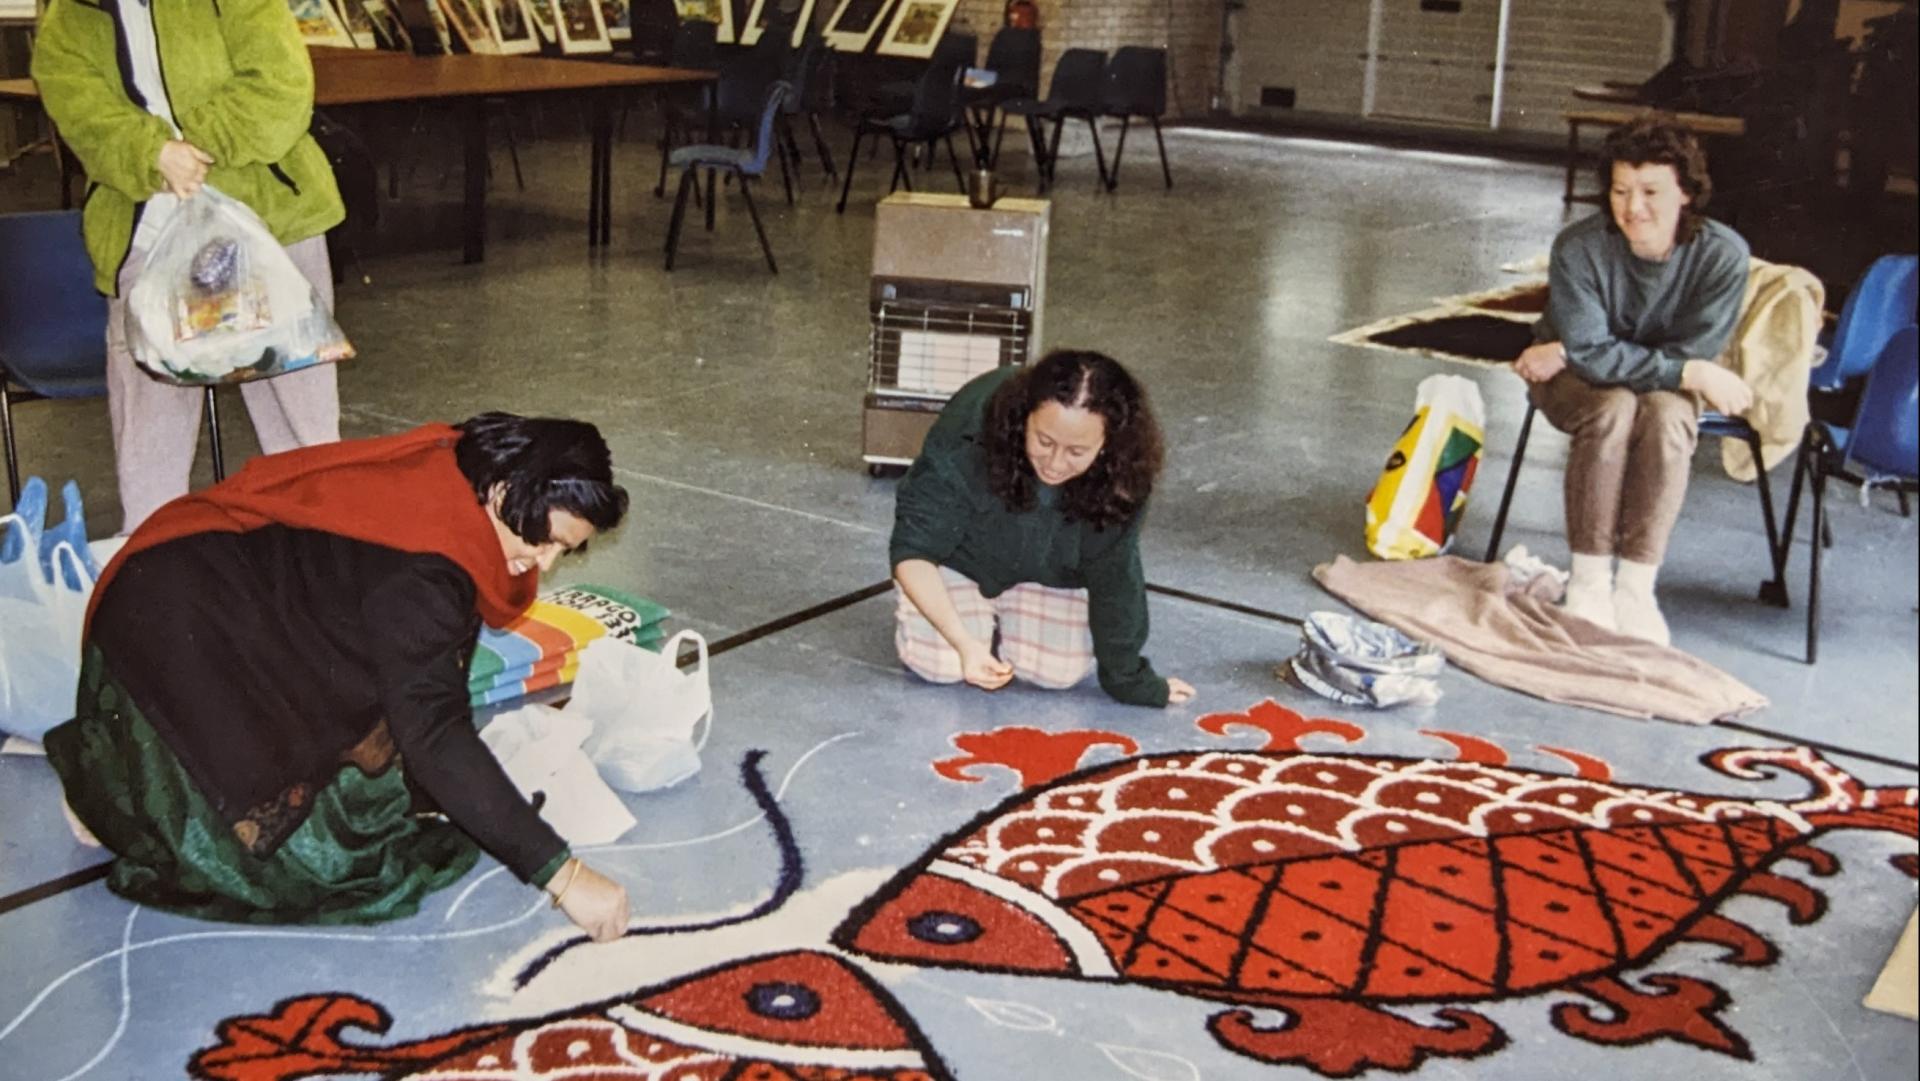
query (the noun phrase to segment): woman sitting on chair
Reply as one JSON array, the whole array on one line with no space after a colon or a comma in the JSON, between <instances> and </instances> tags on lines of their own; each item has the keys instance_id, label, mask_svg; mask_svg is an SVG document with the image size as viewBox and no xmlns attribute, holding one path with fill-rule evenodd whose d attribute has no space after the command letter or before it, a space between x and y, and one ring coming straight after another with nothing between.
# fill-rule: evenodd
<instances>
[{"instance_id":1,"label":"woman sitting on chair","mask_svg":"<svg viewBox=\"0 0 1920 1081\"><path fill-rule=\"evenodd\" d=\"M1564 608L1592 623L1665 645L1670 635L1653 593L1655 578L1686 492L1702 403L1721 414L1736 415L1751 406L1753 394L1737 374L1714 361L1728 345L1740 317L1748 275L1748 246L1734 230L1701 215L1711 190L1705 157L1690 131L1653 118L1618 129L1606 142L1603 166L1610 211L1578 221L1561 232L1552 246L1548 310L1514 368L1530 385L1530 399L1572 442L1563 484L1572 570Z\"/></svg>"},{"instance_id":2,"label":"woman sitting on chair","mask_svg":"<svg viewBox=\"0 0 1920 1081\"><path fill-rule=\"evenodd\" d=\"M1138 538L1143 511L1162 460L1162 439L1142 388L1117 362L1097 352L1054 352L1029 369L1001 368L970 381L947 403L898 491L890 554L898 590L896 644L902 663L926 680L998 689L1015 677L1054 690L1077 685L1097 662L1099 683L1111 697L1128 704L1156 706L1186 702L1195 690L1182 680L1160 677L1141 653L1149 630Z\"/></svg>"},{"instance_id":3,"label":"woman sitting on chair","mask_svg":"<svg viewBox=\"0 0 1920 1081\"><path fill-rule=\"evenodd\" d=\"M583 422L488 413L457 426L431 425L403 434L291 451L254 460L231 480L163 506L136 531L99 579L89 613L75 718L48 733L44 746L63 783L70 815L116 854L108 885L131 900L203 918L265 923L367 923L412 914L423 896L462 877L483 848L523 880L545 888L571 919L599 940L621 935L628 919L625 889L580 862L519 793L477 735L469 706L466 667L482 620L495 628L510 623L534 600L540 573L624 516L628 495L612 481L609 453L596 428ZM414 813L416 795L445 816Z\"/></svg>"}]
</instances>

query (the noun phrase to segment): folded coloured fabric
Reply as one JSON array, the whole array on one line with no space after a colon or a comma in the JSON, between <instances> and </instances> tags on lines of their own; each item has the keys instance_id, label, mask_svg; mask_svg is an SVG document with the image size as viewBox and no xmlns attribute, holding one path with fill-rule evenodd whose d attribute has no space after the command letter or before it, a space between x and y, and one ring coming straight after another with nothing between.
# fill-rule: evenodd
<instances>
[{"instance_id":1,"label":"folded coloured fabric","mask_svg":"<svg viewBox=\"0 0 1920 1081\"><path fill-rule=\"evenodd\" d=\"M590 642L606 639L657 650L665 637L660 623L671 613L657 603L604 586L584 585L563 588L541 596L519 620L500 630L483 627L469 671L469 697L474 706L492 705L572 682L578 670L580 651Z\"/></svg>"}]
</instances>

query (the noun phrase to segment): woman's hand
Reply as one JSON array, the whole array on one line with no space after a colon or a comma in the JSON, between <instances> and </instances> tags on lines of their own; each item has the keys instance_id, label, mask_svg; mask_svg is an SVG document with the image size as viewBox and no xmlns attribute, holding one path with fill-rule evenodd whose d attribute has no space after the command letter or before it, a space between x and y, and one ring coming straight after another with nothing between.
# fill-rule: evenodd
<instances>
[{"instance_id":1,"label":"woman's hand","mask_svg":"<svg viewBox=\"0 0 1920 1081\"><path fill-rule=\"evenodd\" d=\"M1712 361L1690 360L1684 365L1681 388L1701 395L1709 409L1730 417L1745 413L1753 404L1753 391L1738 374Z\"/></svg>"},{"instance_id":2,"label":"woman's hand","mask_svg":"<svg viewBox=\"0 0 1920 1081\"><path fill-rule=\"evenodd\" d=\"M1169 694L1168 699L1168 706L1184 704L1196 697L1197 692L1193 686L1185 681L1174 677L1167 677Z\"/></svg>"},{"instance_id":3,"label":"woman's hand","mask_svg":"<svg viewBox=\"0 0 1920 1081\"><path fill-rule=\"evenodd\" d=\"M1014 675L1012 665L993 656L988 645L973 639L959 651L962 664L963 679L968 683L986 690L996 690L1006 685Z\"/></svg>"},{"instance_id":4,"label":"woman's hand","mask_svg":"<svg viewBox=\"0 0 1920 1081\"><path fill-rule=\"evenodd\" d=\"M1531 384L1540 384L1549 381L1567 366L1566 352L1559 342L1547 342L1533 345L1525 350L1514 363L1514 371Z\"/></svg>"},{"instance_id":5,"label":"woman's hand","mask_svg":"<svg viewBox=\"0 0 1920 1081\"><path fill-rule=\"evenodd\" d=\"M564 867L549 881L547 889L558 897L561 910L595 942L607 942L620 939L629 923L629 902L624 887L576 859L577 870Z\"/></svg>"},{"instance_id":6,"label":"woman's hand","mask_svg":"<svg viewBox=\"0 0 1920 1081\"><path fill-rule=\"evenodd\" d=\"M162 176L166 190L179 197L186 198L196 194L205 181L209 166L214 163L213 157L203 150L184 140L170 140L163 145L158 158L157 167Z\"/></svg>"}]
</instances>

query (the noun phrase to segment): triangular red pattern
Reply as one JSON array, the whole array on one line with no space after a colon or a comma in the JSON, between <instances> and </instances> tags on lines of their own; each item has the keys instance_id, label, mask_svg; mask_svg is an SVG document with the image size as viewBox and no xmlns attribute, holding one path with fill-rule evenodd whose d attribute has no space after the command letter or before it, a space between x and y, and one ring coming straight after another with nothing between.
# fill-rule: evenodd
<instances>
[{"instance_id":1,"label":"triangular red pattern","mask_svg":"<svg viewBox=\"0 0 1920 1081\"><path fill-rule=\"evenodd\" d=\"M1343 994L1347 989L1323 977L1310 972L1284 959L1257 948L1248 951L1241 966L1236 986L1249 990L1320 996Z\"/></svg>"},{"instance_id":2,"label":"triangular red pattern","mask_svg":"<svg viewBox=\"0 0 1920 1081\"><path fill-rule=\"evenodd\" d=\"M1140 933L1150 916L1156 900L1165 892L1165 884L1154 884L1144 887L1116 890L1079 899L1072 906L1074 910L1090 912L1113 924L1136 934Z\"/></svg>"},{"instance_id":3,"label":"triangular red pattern","mask_svg":"<svg viewBox=\"0 0 1920 1081\"><path fill-rule=\"evenodd\" d=\"M1444 511L1440 501L1440 493L1434 488L1430 487L1426 498L1422 503L1415 522L1415 527L1422 535L1436 544L1444 542L1446 538Z\"/></svg>"},{"instance_id":4,"label":"triangular red pattern","mask_svg":"<svg viewBox=\"0 0 1920 1081\"><path fill-rule=\"evenodd\" d=\"M1770 831L1764 823L1743 821L1728 824L1728 830L1743 867L1752 868L1766 863L1775 850L1775 843Z\"/></svg>"},{"instance_id":5,"label":"triangular red pattern","mask_svg":"<svg viewBox=\"0 0 1920 1081\"><path fill-rule=\"evenodd\" d=\"M1606 865L1598 865L1595 869L1595 877L1602 893L1619 911L1628 908L1656 913L1677 921L1696 911L1700 901L1690 893L1682 894L1623 872Z\"/></svg>"},{"instance_id":6,"label":"triangular red pattern","mask_svg":"<svg viewBox=\"0 0 1920 1081\"><path fill-rule=\"evenodd\" d=\"M1366 849L1353 854L1352 858L1376 870L1385 871L1390 861L1390 853L1380 849Z\"/></svg>"},{"instance_id":7,"label":"triangular red pattern","mask_svg":"<svg viewBox=\"0 0 1920 1081\"><path fill-rule=\"evenodd\" d=\"M1107 920L1082 905L1074 905L1068 911L1080 923L1096 934L1112 959L1126 956L1141 936L1136 930L1124 928Z\"/></svg>"},{"instance_id":8,"label":"triangular red pattern","mask_svg":"<svg viewBox=\"0 0 1920 1081\"><path fill-rule=\"evenodd\" d=\"M1738 872L1717 862L1699 860L1683 855L1683 859L1689 872L1693 874L1705 894L1709 896L1719 894L1735 876Z\"/></svg>"},{"instance_id":9,"label":"triangular red pattern","mask_svg":"<svg viewBox=\"0 0 1920 1081\"><path fill-rule=\"evenodd\" d=\"M1425 843L1409 845L1396 850L1395 872L1400 877L1466 903L1490 910L1496 907L1497 895L1492 866L1484 854L1470 851L1465 843ZM1484 842L1474 842L1484 851Z\"/></svg>"},{"instance_id":10,"label":"triangular red pattern","mask_svg":"<svg viewBox=\"0 0 1920 1081\"><path fill-rule=\"evenodd\" d=\"M1470 977L1390 942L1382 942L1376 951L1362 991L1367 997L1393 999L1429 999L1487 995L1494 991L1493 984Z\"/></svg>"},{"instance_id":11,"label":"triangular red pattern","mask_svg":"<svg viewBox=\"0 0 1920 1081\"><path fill-rule=\"evenodd\" d=\"M1252 944L1267 953L1291 962L1336 984L1343 991L1351 990L1358 978L1361 956L1368 936L1363 929L1309 906L1277 891L1270 899L1260 925L1252 938Z\"/></svg>"},{"instance_id":12,"label":"triangular red pattern","mask_svg":"<svg viewBox=\"0 0 1920 1081\"><path fill-rule=\"evenodd\" d=\"M1671 914L1630 907L1620 904L1609 904L1611 915L1620 932L1623 964L1630 965L1657 941L1670 933L1680 920L1692 910L1690 905L1677 913Z\"/></svg>"},{"instance_id":13,"label":"triangular red pattern","mask_svg":"<svg viewBox=\"0 0 1920 1081\"><path fill-rule=\"evenodd\" d=\"M1400 880L1389 884L1380 929L1383 940L1409 945L1438 961L1490 985L1495 977L1501 938L1494 914Z\"/></svg>"},{"instance_id":14,"label":"triangular red pattern","mask_svg":"<svg viewBox=\"0 0 1920 1081\"><path fill-rule=\"evenodd\" d=\"M1211 925L1240 936L1248 929L1259 900L1278 872L1273 866L1215 872L1174 881L1166 895L1165 906L1186 913Z\"/></svg>"},{"instance_id":15,"label":"triangular red pattern","mask_svg":"<svg viewBox=\"0 0 1920 1081\"><path fill-rule=\"evenodd\" d=\"M1508 920L1528 925L1579 943L1596 952L1611 956L1616 952L1613 928L1604 908L1595 894L1509 868L1504 877Z\"/></svg>"},{"instance_id":16,"label":"triangular red pattern","mask_svg":"<svg viewBox=\"0 0 1920 1081\"><path fill-rule=\"evenodd\" d=\"M1149 941L1140 946L1124 970L1126 975L1139 979L1195 984L1217 987L1224 982L1222 977L1169 950Z\"/></svg>"},{"instance_id":17,"label":"triangular red pattern","mask_svg":"<svg viewBox=\"0 0 1920 1081\"><path fill-rule=\"evenodd\" d=\"M1225 983L1241 945L1240 936L1216 928L1163 905L1156 912L1147 932L1146 941L1176 952L1207 971L1215 982Z\"/></svg>"},{"instance_id":18,"label":"triangular red pattern","mask_svg":"<svg viewBox=\"0 0 1920 1081\"><path fill-rule=\"evenodd\" d=\"M1293 862L1282 867L1279 889L1339 916L1358 926L1370 925L1380 876L1379 872L1344 856Z\"/></svg>"},{"instance_id":19,"label":"triangular red pattern","mask_svg":"<svg viewBox=\"0 0 1920 1081\"><path fill-rule=\"evenodd\" d=\"M1612 968L1616 963L1611 951L1604 955L1552 937L1511 921L1506 927L1509 963L1507 977L1508 989L1523 992Z\"/></svg>"},{"instance_id":20,"label":"triangular red pattern","mask_svg":"<svg viewBox=\"0 0 1920 1081\"><path fill-rule=\"evenodd\" d=\"M1660 827L1667 844L1689 862L1704 861L1715 863L1727 868L1736 868L1740 864L1726 841L1721 825L1714 824L1690 823Z\"/></svg>"},{"instance_id":21,"label":"triangular red pattern","mask_svg":"<svg viewBox=\"0 0 1920 1081\"><path fill-rule=\"evenodd\" d=\"M1497 839L1494 843L1500 862L1510 867L1522 868L1535 874L1578 889L1592 891L1594 887L1582 857L1569 849L1536 836L1510 836Z\"/></svg>"},{"instance_id":22,"label":"triangular red pattern","mask_svg":"<svg viewBox=\"0 0 1920 1081\"><path fill-rule=\"evenodd\" d=\"M1626 830L1593 831L1582 837L1599 867L1614 867L1689 897L1694 896L1695 888L1651 829L1634 828Z\"/></svg>"}]
</instances>

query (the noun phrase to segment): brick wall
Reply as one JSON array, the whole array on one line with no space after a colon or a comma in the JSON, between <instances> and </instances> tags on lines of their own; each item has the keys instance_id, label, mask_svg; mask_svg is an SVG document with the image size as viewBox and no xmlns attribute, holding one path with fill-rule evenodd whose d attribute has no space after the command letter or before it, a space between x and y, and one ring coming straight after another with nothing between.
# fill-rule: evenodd
<instances>
[{"instance_id":1,"label":"brick wall","mask_svg":"<svg viewBox=\"0 0 1920 1081\"><path fill-rule=\"evenodd\" d=\"M1087 47L1110 51L1124 44L1166 47L1169 52L1169 116L1200 116L1208 111L1218 78L1221 21L1225 0L1037 0L1043 44L1042 81L1043 89L1060 54L1070 47ZM951 24L979 37L982 60L995 31L1003 24L1004 0L961 0Z\"/></svg>"}]
</instances>

